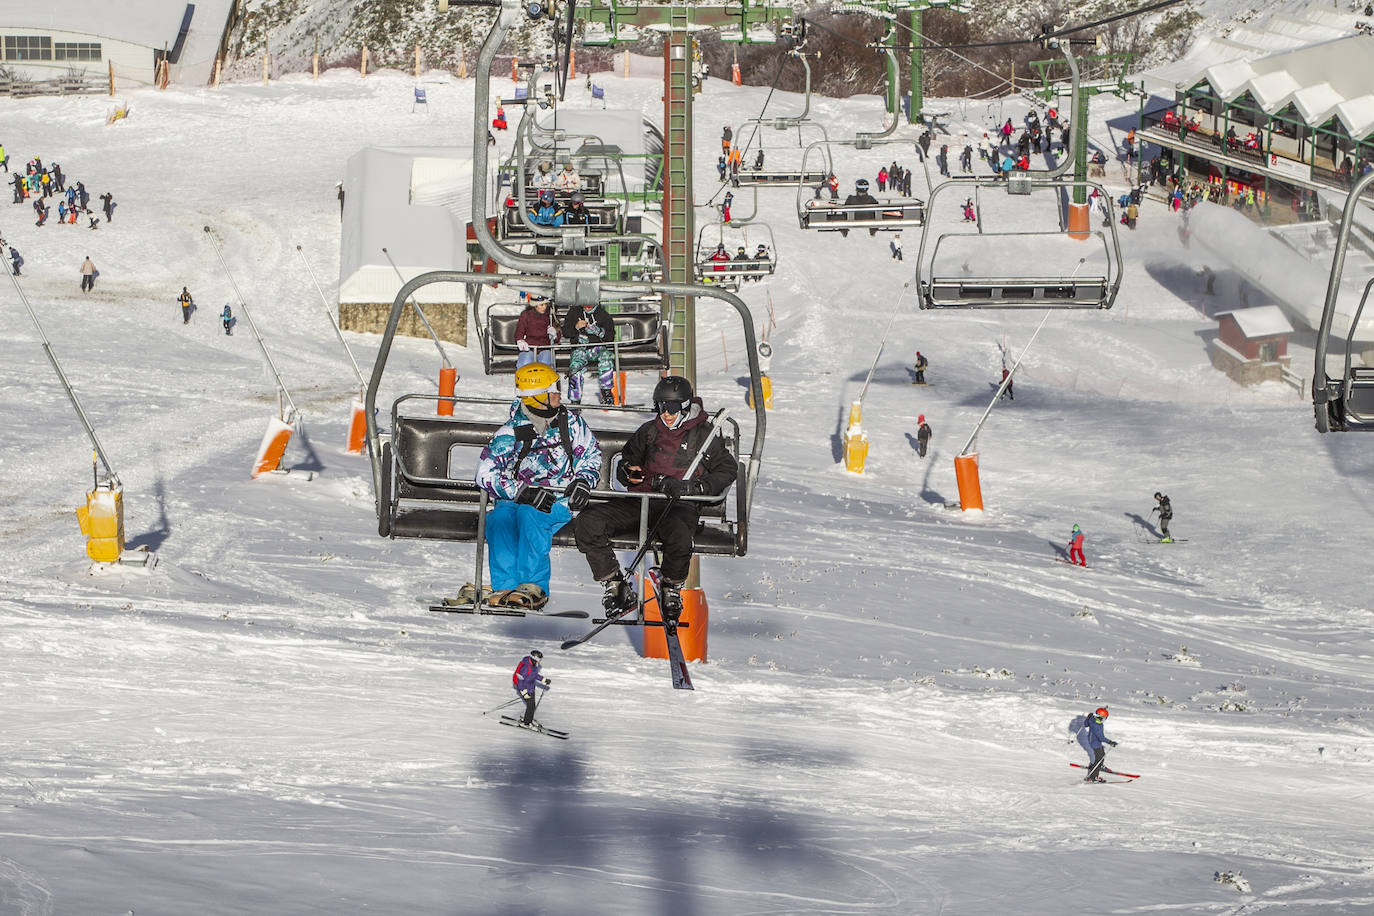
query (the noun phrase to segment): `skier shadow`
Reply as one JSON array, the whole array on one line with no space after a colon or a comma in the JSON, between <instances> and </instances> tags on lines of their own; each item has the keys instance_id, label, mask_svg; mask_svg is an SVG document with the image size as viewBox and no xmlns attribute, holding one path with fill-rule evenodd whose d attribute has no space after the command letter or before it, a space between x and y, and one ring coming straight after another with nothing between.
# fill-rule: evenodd
<instances>
[{"instance_id":1,"label":"skier shadow","mask_svg":"<svg viewBox=\"0 0 1374 916\"><path fill-rule=\"evenodd\" d=\"M929 504L944 507L948 502L945 496L930 486L930 479L935 467L936 451L928 447L927 459L922 459L925 463L925 468L921 482L920 499ZM905 437L914 452L919 456L919 449L916 435L906 431Z\"/></svg>"},{"instance_id":2,"label":"skier shadow","mask_svg":"<svg viewBox=\"0 0 1374 916\"><path fill-rule=\"evenodd\" d=\"M1128 512L1122 514L1126 517L1131 520L1136 527L1149 533L1153 539L1157 540L1163 536L1156 528L1152 520L1137 513Z\"/></svg>"},{"instance_id":3,"label":"skier shadow","mask_svg":"<svg viewBox=\"0 0 1374 916\"><path fill-rule=\"evenodd\" d=\"M138 550L145 549L154 554L170 536L171 529L167 511L165 481L160 475L154 485L154 497L158 512L157 527L152 530L139 535L126 542L125 549L130 550Z\"/></svg>"},{"instance_id":4,"label":"skier shadow","mask_svg":"<svg viewBox=\"0 0 1374 916\"><path fill-rule=\"evenodd\" d=\"M844 403L838 403L837 408L837 416L835 429L831 437L833 461L837 464L842 463L844 459L844 433L846 428L848 412Z\"/></svg>"},{"instance_id":5,"label":"skier shadow","mask_svg":"<svg viewBox=\"0 0 1374 916\"><path fill-rule=\"evenodd\" d=\"M302 423L294 440L298 442L304 453L303 458L292 466L290 470L299 471L308 471L318 473L322 472L326 467L312 443L305 427Z\"/></svg>"},{"instance_id":6,"label":"skier shadow","mask_svg":"<svg viewBox=\"0 0 1374 916\"><path fill-rule=\"evenodd\" d=\"M1058 542L1051 540L1046 541L1054 551L1057 557L1067 562L1072 562L1069 558L1067 546L1059 544Z\"/></svg>"},{"instance_id":7,"label":"skier shadow","mask_svg":"<svg viewBox=\"0 0 1374 916\"><path fill-rule=\"evenodd\" d=\"M645 782L628 773L621 790L615 772L592 772L585 758L573 750L547 747L565 743L510 728L513 746L474 761L473 772L480 789L463 805L478 843L490 842L483 855L495 855L507 863L503 868L492 862L486 912L508 914L528 912L529 901L566 886L566 870L575 868L609 894L624 866L624 849L635 849L635 871L653 880L636 882L643 897L638 913L691 914L707 908L693 873L703 873L715 856L724 855L752 864L756 873L798 868L814 882L843 882L850 876L847 865L819 850L820 821L814 829L798 818L783 813L760 792L751 797L745 779L738 784L745 798L696 810L668 793L641 795ZM839 771L845 764L813 759L801 744L778 756L779 741L739 748L745 759L781 760L800 767L833 766ZM617 804L617 795L634 790L633 804ZM686 761L670 766L665 782L671 784L674 770L691 765ZM549 726L560 724L550 711Z\"/></svg>"}]
</instances>

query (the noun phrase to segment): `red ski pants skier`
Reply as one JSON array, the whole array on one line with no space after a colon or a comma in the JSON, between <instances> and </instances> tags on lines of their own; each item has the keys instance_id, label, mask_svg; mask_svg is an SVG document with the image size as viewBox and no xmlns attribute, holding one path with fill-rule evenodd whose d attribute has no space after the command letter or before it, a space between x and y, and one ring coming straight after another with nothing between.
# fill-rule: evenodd
<instances>
[{"instance_id":1,"label":"red ski pants skier","mask_svg":"<svg viewBox=\"0 0 1374 916\"><path fill-rule=\"evenodd\" d=\"M1086 561L1084 553L1082 549L1081 543L1075 543L1070 545L1069 550L1069 561L1077 565L1086 566Z\"/></svg>"}]
</instances>

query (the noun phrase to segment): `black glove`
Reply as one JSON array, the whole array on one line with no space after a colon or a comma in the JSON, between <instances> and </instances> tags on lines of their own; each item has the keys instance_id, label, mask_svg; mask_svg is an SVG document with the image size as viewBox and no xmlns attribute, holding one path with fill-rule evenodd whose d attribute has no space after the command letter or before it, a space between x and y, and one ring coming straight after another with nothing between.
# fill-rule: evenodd
<instances>
[{"instance_id":1,"label":"black glove","mask_svg":"<svg viewBox=\"0 0 1374 916\"><path fill-rule=\"evenodd\" d=\"M517 502L529 505L541 512L546 513L550 512L556 501L555 495L550 491L537 487L530 486L523 489L517 498Z\"/></svg>"},{"instance_id":2,"label":"black glove","mask_svg":"<svg viewBox=\"0 0 1374 916\"><path fill-rule=\"evenodd\" d=\"M1106 743L1114 748L1118 746L1118 742L1108 739Z\"/></svg>"},{"instance_id":3,"label":"black glove","mask_svg":"<svg viewBox=\"0 0 1374 916\"><path fill-rule=\"evenodd\" d=\"M551 678L543 678L543 686L548 687L551 683Z\"/></svg>"},{"instance_id":4,"label":"black glove","mask_svg":"<svg viewBox=\"0 0 1374 916\"><path fill-rule=\"evenodd\" d=\"M699 495L702 491L700 483L696 481L690 481L669 477L664 477L656 482L658 491L665 495L675 498L686 496Z\"/></svg>"},{"instance_id":5,"label":"black glove","mask_svg":"<svg viewBox=\"0 0 1374 916\"><path fill-rule=\"evenodd\" d=\"M642 467L634 466L621 462L617 467L617 477L620 482L627 487L637 484L642 483L644 479L644 475Z\"/></svg>"},{"instance_id":6,"label":"black glove","mask_svg":"<svg viewBox=\"0 0 1374 916\"><path fill-rule=\"evenodd\" d=\"M579 511L587 506L590 498L591 487L581 477L572 481L563 492L568 501L569 508L574 511Z\"/></svg>"}]
</instances>

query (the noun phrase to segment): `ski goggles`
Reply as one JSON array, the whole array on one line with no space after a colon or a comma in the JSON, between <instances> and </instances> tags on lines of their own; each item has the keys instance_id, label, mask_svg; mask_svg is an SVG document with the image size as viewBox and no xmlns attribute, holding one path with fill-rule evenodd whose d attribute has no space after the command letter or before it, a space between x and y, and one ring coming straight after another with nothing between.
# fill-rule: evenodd
<instances>
[{"instance_id":1,"label":"ski goggles","mask_svg":"<svg viewBox=\"0 0 1374 916\"><path fill-rule=\"evenodd\" d=\"M655 401L655 408L659 414L676 415L682 413L690 404L690 400L674 399L663 400Z\"/></svg>"},{"instance_id":2,"label":"ski goggles","mask_svg":"<svg viewBox=\"0 0 1374 916\"><path fill-rule=\"evenodd\" d=\"M519 389L516 396L523 398L536 397L548 394L560 393L561 387L561 379L546 387L537 389Z\"/></svg>"}]
</instances>

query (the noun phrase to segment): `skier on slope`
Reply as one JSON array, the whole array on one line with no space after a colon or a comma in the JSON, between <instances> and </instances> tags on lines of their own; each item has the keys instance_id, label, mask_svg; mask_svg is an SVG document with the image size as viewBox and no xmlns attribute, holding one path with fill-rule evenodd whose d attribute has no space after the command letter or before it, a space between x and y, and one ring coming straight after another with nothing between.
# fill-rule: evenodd
<instances>
[{"instance_id":1,"label":"skier on slope","mask_svg":"<svg viewBox=\"0 0 1374 916\"><path fill-rule=\"evenodd\" d=\"M235 322L230 303L226 303L221 314L222 323L226 336L232 336L232 329Z\"/></svg>"},{"instance_id":2,"label":"skier on slope","mask_svg":"<svg viewBox=\"0 0 1374 916\"><path fill-rule=\"evenodd\" d=\"M1069 563L1086 567L1086 561L1083 549L1084 535L1079 525L1075 524L1072 529L1071 536L1068 546Z\"/></svg>"},{"instance_id":3,"label":"skier on slope","mask_svg":"<svg viewBox=\"0 0 1374 916\"><path fill-rule=\"evenodd\" d=\"M1080 742L1092 756L1089 772L1084 778L1084 782L1106 782L1099 774L1105 762L1105 746L1117 747L1117 742L1106 737L1103 730L1104 723L1109 714L1106 706L1097 708L1091 716L1087 717L1083 731L1087 732L1086 737L1080 737Z\"/></svg>"},{"instance_id":4,"label":"skier on slope","mask_svg":"<svg viewBox=\"0 0 1374 916\"><path fill-rule=\"evenodd\" d=\"M550 678L541 676L541 667L543 653L535 648L519 662L512 675L513 687L525 703L525 710L521 724L527 727L531 726L538 727L538 723L534 721L534 713L537 705L536 692L539 689L547 690L551 682Z\"/></svg>"},{"instance_id":5,"label":"skier on slope","mask_svg":"<svg viewBox=\"0 0 1374 916\"><path fill-rule=\"evenodd\" d=\"M1158 506L1151 510L1151 514L1158 513L1160 518L1160 526L1162 535L1160 543L1172 543L1173 540L1169 532L1169 523L1173 514L1170 500L1168 496L1157 491L1154 496Z\"/></svg>"},{"instance_id":6,"label":"skier on slope","mask_svg":"<svg viewBox=\"0 0 1374 916\"><path fill-rule=\"evenodd\" d=\"M928 367L928 359L922 355L920 351L917 350L915 364L915 379L913 384L920 385L926 385L925 372Z\"/></svg>"},{"instance_id":7,"label":"skier on slope","mask_svg":"<svg viewBox=\"0 0 1374 916\"><path fill-rule=\"evenodd\" d=\"M919 457L923 458L927 455L929 441L932 435L932 431L930 426L926 421L925 415L921 413L918 417L917 448Z\"/></svg>"}]
</instances>

